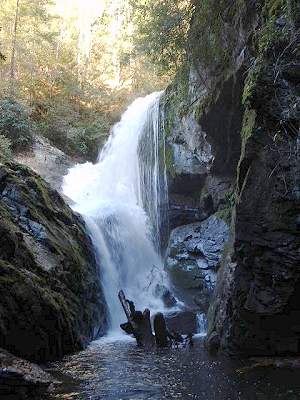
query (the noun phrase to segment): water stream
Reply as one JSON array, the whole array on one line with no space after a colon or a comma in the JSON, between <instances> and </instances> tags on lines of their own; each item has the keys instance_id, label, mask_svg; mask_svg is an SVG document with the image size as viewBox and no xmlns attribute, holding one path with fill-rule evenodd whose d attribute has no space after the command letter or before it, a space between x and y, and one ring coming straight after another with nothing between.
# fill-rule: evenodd
<instances>
[{"instance_id":1,"label":"water stream","mask_svg":"<svg viewBox=\"0 0 300 400\"><path fill-rule=\"evenodd\" d=\"M250 363L250 361L211 356L204 350L201 338L195 340L194 349L163 349L150 352L146 352L138 348L134 341L113 341L105 338L95 342L86 350L75 355L66 357L63 361L51 365L49 370L62 384L56 387L55 392L50 396L51 400L176 400L294 400L300 399L299 369L292 369L257 368L244 373L239 373L239 369Z\"/></svg>"},{"instance_id":2,"label":"water stream","mask_svg":"<svg viewBox=\"0 0 300 400\"><path fill-rule=\"evenodd\" d=\"M107 142L100 154L97 164L88 163L76 165L64 179L63 191L74 203L73 208L83 216L87 224L95 249L100 271L103 290L108 307L110 331L115 333L120 330L119 324L125 320L117 295L120 288L125 291L127 298L133 299L139 309L149 308L154 311L163 309L163 303L156 295L157 284L167 283L163 270L162 261L159 253L160 223L160 214L162 207L162 202L166 202L167 189L164 166L159 160L160 131L159 126L159 100L161 93L154 93L146 97L135 100L123 115L121 121L115 125Z\"/></svg>"},{"instance_id":3,"label":"water stream","mask_svg":"<svg viewBox=\"0 0 300 400\"><path fill-rule=\"evenodd\" d=\"M160 137L159 114L159 92L143 98L138 99L130 106L112 132L96 164L88 163L76 166L70 170L64 181L64 193L74 201L74 209L83 215L95 248L104 293L109 310L110 330L107 336L91 344L85 351L66 357L60 362L50 364L46 367L62 383L55 388L49 399L70 400L162 400L167 399L190 400L236 400L271 399L292 400L300 398L300 389L298 371L269 368L258 369L242 374L238 372L248 361L210 356L203 348L203 337L207 320L204 314L198 314L199 335L195 338L194 348L157 349L149 353L138 347L133 339L120 335L119 323L125 320L117 298L118 289L124 289L128 298L134 299L139 309L148 307L153 311L164 308L156 293L156 284L166 283L159 250L162 213L167 202L167 190L164 160L164 144Z\"/></svg>"}]
</instances>

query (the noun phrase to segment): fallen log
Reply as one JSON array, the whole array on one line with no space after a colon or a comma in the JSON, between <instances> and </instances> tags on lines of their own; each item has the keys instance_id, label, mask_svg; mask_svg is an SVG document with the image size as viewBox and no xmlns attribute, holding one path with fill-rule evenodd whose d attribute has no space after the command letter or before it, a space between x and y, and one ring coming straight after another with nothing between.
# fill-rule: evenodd
<instances>
[{"instance_id":1,"label":"fallen log","mask_svg":"<svg viewBox=\"0 0 300 400\"><path fill-rule=\"evenodd\" d=\"M148 350L156 346L161 348L170 347L186 347L188 344L191 348L193 345L192 334L188 334L186 338L174 331L170 332L168 330L164 316L162 313L158 313L154 316L153 323L155 336L153 335L152 330L150 314L150 310L145 308L144 312L136 310L133 302L127 299L123 291L121 290L118 295L122 307L127 318L127 322L120 325L121 329L125 331L127 334L132 335L136 339L138 346L143 347Z\"/></svg>"},{"instance_id":2,"label":"fallen log","mask_svg":"<svg viewBox=\"0 0 300 400\"><path fill-rule=\"evenodd\" d=\"M121 327L125 332L134 336L137 342L138 346L143 347L147 349L152 349L155 345L155 339L152 333L151 323L150 318L150 310L145 309L143 313L140 311L136 311L133 302L127 300L123 291L121 290L118 295L120 301L128 321L126 324L122 324Z\"/></svg>"}]
</instances>

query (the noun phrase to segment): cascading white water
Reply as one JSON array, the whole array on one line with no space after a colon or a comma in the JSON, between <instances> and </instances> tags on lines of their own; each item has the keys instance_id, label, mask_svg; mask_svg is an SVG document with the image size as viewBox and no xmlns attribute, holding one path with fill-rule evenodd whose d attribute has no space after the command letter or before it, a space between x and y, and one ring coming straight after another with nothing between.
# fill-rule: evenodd
<instances>
[{"instance_id":1,"label":"cascading white water","mask_svg":"<svg viewBox=\"0 0 300 400\"><path fill-rule=\"evenodd\" d=\"M162 224L166 225L167 221L165 214L167 208L168 200L167 174L165 162L165 141L163 135L164 130L160 122L164 120L164 117L160 118L160 112L159 101L156 101L148 110L142 134L139 143L138 150L140 178L139 177L140 187L140 193L141 197L140 201L143 205L150 219L153 229L153 234L158 251L162 242L160 241Z\"/></svg>"},{"instance_id":2,"label":"cascading white water","mask_svg":"<svg viewBox=\"0 0 300 400\"><path fill-rule=\"evenodd\" d=\"M198 334L200 336L205 336L207 332L207 317L205 313L198 313L197 316Z\"/></svg>"},{"instance_id":3,"label":"cascading white water","mask_svg":"<svg viewBox=\"0 0 300 400\"><path fill-rule=\"evenodd\" d=\"M116 331L124 318L117 296L119 290L123 289L129 299L133 299L140 310L146 307L156 310L164 308L162 302L155 295L156 284L162 284L164 277L161 258L158 251L160 198L166 199L165 171L160 172L159 157L159 103L160 93L154 93L146 97L135 100L122 117L121 121L115 125L108 141L100 155L97 164L88 163L77 165L70 170L64 180L63 193L75 202L73 208L85 218L95 249L100 268L102 286L108 307L111 331ZM162 183L159 176L163 176Z\"/></svg>"}]
</instances>

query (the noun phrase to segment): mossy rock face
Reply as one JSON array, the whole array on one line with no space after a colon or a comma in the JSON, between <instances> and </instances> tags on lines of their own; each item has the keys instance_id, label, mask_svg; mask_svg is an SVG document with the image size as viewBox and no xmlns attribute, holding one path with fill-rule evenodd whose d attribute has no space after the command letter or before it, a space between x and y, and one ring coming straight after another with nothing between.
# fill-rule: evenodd
<instances>
[{"instance_id":1,"label":"mossy rock face","mask_svg":"<svg viewBox=\"0 0 300 400\"><path fill-rule=\"evenodd\" d=\"M300 106L298 68L300 58L298 39L294 31L295 20L291 18L290 9L294 2L281 0L269 0L261 3L257 9L259 16L259 24L247 48L250 58L244 90L243 101L245 109L241 133L242 149L237 174L237 181L232 222L233 233L231 246L223 260L213 301L210 310L209 334L213 337L218 334L221 348L236 354L240 353L250 355L299 354L300 335L299 331L300 321L300 285L300 227L299 223L300 207L299 130Z\"/></svg>"},{"instance_id":2,"label":"mossy rock face","mask_svg":"<svg viewBox=\"0 0 300 400\"><path fill-rule=\"evenodd\" d=\"M161 98L161 115L165 132L166 166L169 184L169 198L170 202L169 215L171 229L177 226L203 220L224 207L226 202L225 193L234 189L242 140L241 135L244 108L242 101L244 86L245 72L248 67L245 62L247 55L245 51L247 42L255 29L257 23L256 6L255 2L222 0L204 0L195 2L187 49L187 60ZM229 209L222 217L229 219L231 213Z\"/></svg>"},{"instance_id":3,"label":"mossy rock face","mask_svg":"<svg viewBox=\"0 0 300 400\"><path fill-rule=\"evenodd\" d=\"M10 163L0 166L0 342L0 346L19 356L32 360L41 361L58 358L67 353L82 349L90 341L105 329L105 306L99 280L99 276L90 239L86 235L84 222L69 207L58 193L47 185L40 177L24 166Z\"/></svg>"}]
</instances>

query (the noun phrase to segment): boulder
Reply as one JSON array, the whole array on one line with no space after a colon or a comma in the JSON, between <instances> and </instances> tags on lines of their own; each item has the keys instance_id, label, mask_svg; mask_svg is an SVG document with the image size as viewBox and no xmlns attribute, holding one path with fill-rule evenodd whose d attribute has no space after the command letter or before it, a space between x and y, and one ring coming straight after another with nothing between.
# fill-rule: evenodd
<instances>
[{"instance_id":1,"label":"boulder","mask_svg":"<svg viewBox=\"0 0 300 400\"><path fill-rule=\"evenodd\" d=\"M166 308L171 308L177 305L177 301L176 299L169 289L165 286L161 284L157 284L155 288L155 295L160 298L161 298Z\"/></svg>"},{"instance_id":2,"label":"boulder","mask_svg":"<svg viewBox=\"0 0 300 400\"><path fill-rule=\"evenodd\" d=\"M14 356L8 352L0 348L0 397L7 400L37 399L41 399L42 396L46 394L48 390L54 383L58 384L51 375L42 370L39 366Z\"/></svg>"},{"instance_id":3,"label":"boulder","mask_svg":"<svg viewBox=\"0 0 300 400\"><path fill-rule=\"evenodd\" d=\"M198 332L198 324L197 317L196 313L186 310L184 311L178 311L170 313L166 313L164 315L167 327L170 332L175 332L181 335L186 335L190 333L194 334Z\"/></svg>"},{"instance_id":4,"label":"boulder","mask_svg":"<svg viewBox=\"0 0 300 400\"><path fill-rule=\"evenodd\" d=\"M58 192L49 187L45 181L26 167L16 164L10 163L5 165L0 165L0 334L0 346L16 355L35 361L41 361L58 358L67 353L82 349L105 329L106 309L99 279L99 274L91 241L86 232L84 221L70 209Z\"/></svg>"},{"instance_id":5,"label":"boulder","mask_svg":"<svg viewBox=\"0 0 300 400\"><path fill-rule=\"evenodd\" d=\"M199 223L190 224L174 229L171 234L167 251L165 265L176 291L182 299L193 305L200 307L203 311L207 311L209 300L215 286L217 270L222 256L223 249L229 238L229 227L225 221L213 215L204 221Z\"/></svg>"}]
</instances>

